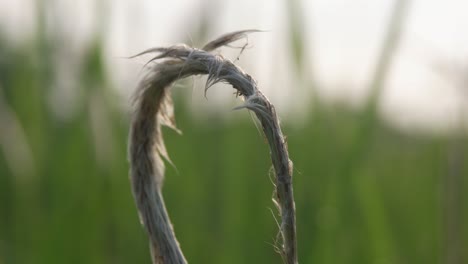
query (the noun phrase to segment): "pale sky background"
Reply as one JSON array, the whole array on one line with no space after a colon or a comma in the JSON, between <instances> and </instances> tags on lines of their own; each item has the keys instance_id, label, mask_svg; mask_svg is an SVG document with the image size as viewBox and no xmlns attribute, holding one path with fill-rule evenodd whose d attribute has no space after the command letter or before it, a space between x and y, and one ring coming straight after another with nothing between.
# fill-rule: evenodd
<instances>
[{"instance_id":1,"label":"pale sky background","mask_svg":"<svg viewBox=\"0 0 468 264\"><path fill-rule=\"evenodd\" d=\"M65 38L60 52L70 57L70 63L81 55L99 30L104 33L105 52L110 74L125 104L140 75L138 75L145 59L129 60L121 58L155 46L161 46L190 40L196 25L203 17L202 6L210 6L211 20L216 20L209 29L208 37L214 37L229 31L252 28L264 29L269 31L249 36L249 43L252 47L242 54L239 64L258 80L259 86L280 110L280 114L297 113L310 106L309 91L300 88L300 83L290 71L295 67L290 60L290 43L288 37L286 2L278 0L173 0L169 1L147 0L125 0L103 1L104 14L96 12L96 0L50 0L47 19L48 32L60 32ZM413 0L410 4L402 38L380 105L381 116L397 128L410 131L441 133L460 126L460 113L464 112L464 122L466 127L468 112L468 34L468 0ZM305 34L305 71L310 71L318 87L318 93L323 101L344 103L358 108L365 98L368 85L373 72L394 1L390 0L302 0L303 29ZM0 29L12 42L21 43L32 38L36 27L33 0L0 0ZM72 99L76 89L66 78L50 98L60 98L68 106L73 105ZM213 88L208 97L220 97L223 103L232 93ZM216 105L215 100L205 103L203 96L195 95L192 103L197 106ZM236 58L237 54L236 50L227 53L229 58Z\"/></svg>"}]
</instances>

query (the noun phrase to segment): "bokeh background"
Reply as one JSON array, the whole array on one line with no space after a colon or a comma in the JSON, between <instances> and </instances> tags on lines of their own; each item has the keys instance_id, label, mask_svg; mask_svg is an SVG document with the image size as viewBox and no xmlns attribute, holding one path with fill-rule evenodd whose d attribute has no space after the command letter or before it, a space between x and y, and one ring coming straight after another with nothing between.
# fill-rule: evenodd
<instances>
[{"instance_id":1,"label":"bokeh background","mask_svg":"<svg viewBox=\"0 0 468 264\"><path fill-rule=\"evenodd\" d=\"M126 147L130 114L130 96L140 77L147 58L126 59L131 55L151 47L183 42L197 46L225 32L250 28L266 30L235 43L234 48L220 51L258 79L259 86L277 107L288 140L290 155L293 160L299 255L299 263L379 263L431 263L462 264L468 261L468 200L467 111L468 6L464 1L342 0L287 1L207 0L139 1L0 0L0 263L150 263L147 238L139 222L129 186ZM273 187L269 175L270 164L266 142L247 111L230 111L239 103L228 86L216 85L203 97L203 76L177 82L173 87L177 122L184 135L165 130L166 145L175 168L168 165L164 193L168 209L184 253L190 263L282 263L274 251L278 215L271 200Z\"/></svg>"}]
</instances>

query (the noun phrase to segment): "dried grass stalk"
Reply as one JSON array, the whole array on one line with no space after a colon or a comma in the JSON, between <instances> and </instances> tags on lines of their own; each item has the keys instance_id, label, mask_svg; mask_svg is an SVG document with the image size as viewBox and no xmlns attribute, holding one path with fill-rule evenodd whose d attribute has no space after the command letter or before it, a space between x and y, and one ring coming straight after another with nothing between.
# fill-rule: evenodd
<instances>
[{"instance_id":1,"label":"dried grass stalk","mask_svg":"<svg viewBox=\"0 0 468 264\"><path fill-rule=\"evenodd\" d=\"M269 145L272 163L276 176L275 203L278 207L282 219L280 227L281 243L279 250L285 263L292 264L297 263L295 215L295 206L293 198L292 177L292 163L289 159L286 142L281 130L274 106L268 100L258 89L254 79L231 61L211 51L239 39L254 30L247 30L226 34L215 40L205 45L203 49L198 49L182 45L150 49L135 56L151 53L157 54L150 62L146 76L142 79L137 88L134 99L134 112L130 129L129 148L129 157L131 165L130 175L134 196L141 221L149 235L151 252L153 263L176 264L187 263L180 248L167 213L161 192L165 169L162 157L168 159L162 136L161 125L165 125L175 129L173 107L169 89L172 83L179 79L194 75L208 74L206 89L218 82L224 82L230 84L244 98L245 102L240 108L247 108L255 113L261 124Z\"/></svg>"}]
</instances>

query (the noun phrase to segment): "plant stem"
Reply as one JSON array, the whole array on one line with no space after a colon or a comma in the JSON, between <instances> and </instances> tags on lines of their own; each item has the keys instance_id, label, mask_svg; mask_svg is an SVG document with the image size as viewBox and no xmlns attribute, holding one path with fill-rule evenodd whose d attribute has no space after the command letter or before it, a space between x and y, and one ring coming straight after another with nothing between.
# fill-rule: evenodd
<instances>
[{"instance_id":1,"label":"plant stem","mask_svg":"<svg viewBox=\"0 0 468 264\"><path fill-rule=\"evenodd\" d=\"M175 128L171 99L169 93L169 88L174 81L193 75L208 74L206 89L218 82L225 82L231 84L245 100L245 104L235 109L246 108L254 112L262 125L263 131L269 143L271 158L276 175L276 200L282 220L280 228L282 243L280 251L285 263L290 264L297 263L295 211L292 183L292 163L289 159L286 142L281 130L274 106L269 101L258 89L255 80L232 62L220 55L210 53L214 50L241 38L246 34L257 30L246 30L226 34L206 44L202 50L180 45L164 48L152 48L135 56L151 53L160 53L149 62L157 62L149 66L148 73L139 84L135 97L135 109L130 130L129 155L131 166L130 176L134 195L141 221L147 231L150 241L153 263L176 264L182 264L186 262L175 236L171 223L167 214L161 192L161 187L164 175L164 164L162 158L168 159L161 133L161 125L165 125Z\"/></svg>"}]
</instances>

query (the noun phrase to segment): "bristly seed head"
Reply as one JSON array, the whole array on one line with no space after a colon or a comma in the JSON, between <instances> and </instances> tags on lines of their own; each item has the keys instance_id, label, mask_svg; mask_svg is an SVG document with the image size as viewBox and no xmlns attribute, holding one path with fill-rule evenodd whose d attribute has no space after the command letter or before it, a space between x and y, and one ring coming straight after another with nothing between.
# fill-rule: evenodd
<instances>
[{"instance_id":1,"label":"bristly seed head","mask_svg":"<svg viewBox=\"0 0 468 264\"><path fill-rule=\"evenodd\" d=\"M276 190L278 207L283 219L280 229L283 244L282 251L286 263L291 264L297 263L294 203L292 193L291 175L292 169L284 139L274 107L262 93L258 90L256 81L231 61L218 54L210 53L215 49L229 44L257 30L244 30L226 34L208 43L201 49L193 48L183 44L160 48L151 48L132 57L153 53L158 53L145 66L147 73L140 82L134 96L134 112L130 129L129 144L130 176L132 184L132 189L141 220L150 238L151 252L153 263L185 264L186 262L175 236L163 200L161 192L165 169L163 159L169 160L162 136L161 126L164 125L176 129L172 100L170 96L170 90L171 84L180 79L190 76L204 74L208 75L205 91L216 83L223 82L230 84L235 89L238 96L244 97L246 103L234 109L246 108L254 112L262 125L263 131L269 143L271 158L276 175Z\"/></svg>"}]
</instances>

